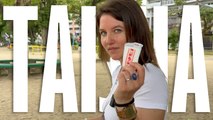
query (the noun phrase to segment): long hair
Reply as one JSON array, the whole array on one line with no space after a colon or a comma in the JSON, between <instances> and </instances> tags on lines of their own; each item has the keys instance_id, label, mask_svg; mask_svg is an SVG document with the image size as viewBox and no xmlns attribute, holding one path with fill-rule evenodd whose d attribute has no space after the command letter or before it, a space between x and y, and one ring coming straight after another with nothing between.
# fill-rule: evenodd
<instances>
[{"instance_id":1,"label":"long hair","mask_svg":"<svg viewBox=\"0 0 213 120\"><path fill-rule=\"evenodd\" d=\"M140 55L139 62L142 65L146 63L152 63L157 66L159 66L156 57L155 52L153 46L153 42L151 37L151 33L146 19L142 10L135 0L108 0L100 6L99 7L96 14L97 31L99 47L100 47L99 55L100 59L104 60L105 61L109 60L109 56L106 52L101 44L100 34L99 33L100 19L103 14L108 14L115 18L117 20L124 22L125 29L127 42L137 42L143 44L143 47Z\"/></svg>"}]
</instances>

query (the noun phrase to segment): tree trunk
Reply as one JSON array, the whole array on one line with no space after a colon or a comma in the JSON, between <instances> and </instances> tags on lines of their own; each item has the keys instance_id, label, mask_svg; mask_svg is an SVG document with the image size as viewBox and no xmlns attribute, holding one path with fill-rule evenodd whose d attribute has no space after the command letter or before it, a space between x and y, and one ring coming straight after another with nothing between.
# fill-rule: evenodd
<instances>
[{"instance_id":1,"label":"tree trunk","mask_svg":"<svg viewBox=\"0 0 213 120\"><path fill-rule=\"evenodd\" d=\"M98 0L92 0L92 6L96 5L97 1Z\"/></svg>"},{"instance_id":2,"label":"tree trunk","mask_svg":"<svg viewBox=\"0 0 213 120\"><path fill-rule=\"evenodd\" d=\"M32 0L16 0L15 6L16 4L16 6L20 6L29 5L31 1Z\"/></svg>"},{"instance_id":3,"label":"tree trunk","mask_svg":"<svg viewBox=\"0 0 213 120\"><path fill-rule=\"evenodd\" d=\"M41 31L43 45L46 46L47 42L47 38L48 30L46 29L42 29L42 33Z\"/></svg>"}]
</instances>

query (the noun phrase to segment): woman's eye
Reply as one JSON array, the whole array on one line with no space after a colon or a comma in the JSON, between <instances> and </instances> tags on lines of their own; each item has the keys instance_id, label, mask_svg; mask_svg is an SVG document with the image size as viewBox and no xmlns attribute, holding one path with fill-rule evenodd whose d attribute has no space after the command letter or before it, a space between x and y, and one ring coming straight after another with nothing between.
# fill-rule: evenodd
<instances>
[{"instance_id":1,"label":"woman's eye","mask_svg":"<svg viewBox=\"0 0 213 120\"><path fill-rule=\"evenodd\" d=\"M102 36L106 36L107 33L103 31L100 31L100 35Z\"/></svg>"},{"instance_id":2,"label":"woman's eye","mask_svg":"<svg viewBox=\"0 0 213 120\"><path fill-rule=\"evenodd\" d=\"M115 29L114 31L115 33L119 33L123 31L120 29Z\"/></svg>"}]
</instances>

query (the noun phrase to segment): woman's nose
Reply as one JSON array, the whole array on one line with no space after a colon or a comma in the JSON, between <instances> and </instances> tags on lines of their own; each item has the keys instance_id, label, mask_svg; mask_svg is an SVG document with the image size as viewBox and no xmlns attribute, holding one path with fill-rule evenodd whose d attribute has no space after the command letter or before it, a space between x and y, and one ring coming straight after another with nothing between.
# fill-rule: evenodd
<instances>
[{"instance_id":1,"label":"woman's nose","mask_svg":"<svg viewBox=\"0 0 213 120\"><path fill-rule=\"evenodd\" d=\"M107 44L111 44L114 43L114 38L112 34L107 34L106 41Z\"/></svg>"}]
</instances>

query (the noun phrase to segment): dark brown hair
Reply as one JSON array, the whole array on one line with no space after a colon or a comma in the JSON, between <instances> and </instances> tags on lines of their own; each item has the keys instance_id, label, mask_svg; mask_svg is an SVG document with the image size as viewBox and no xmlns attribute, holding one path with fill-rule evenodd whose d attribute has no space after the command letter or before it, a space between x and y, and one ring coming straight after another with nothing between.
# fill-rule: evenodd
<instances>
[{"instance_id":1,"label":"dark brown hair","mask_svg":"<svg viewBox=\"0 0 213 120\"><path fill-rule=\"evenodd\" d=\"M135 0L108 0L100 6L99 7L96 14L97 31L99 47L99 57L103 60L105 61L109 60L109 56L106 52L101 44L100 34L99 33L100 19L103 14L108 14L120 21L124 22L125 29L127 42L137 42L143 44L143 46L139 60L139 63L143 65L144 64L150 62L158 66L158 65L154 50L151 35L147 21L141 8L137 3Z\"/></svg>"}]
</instances>

